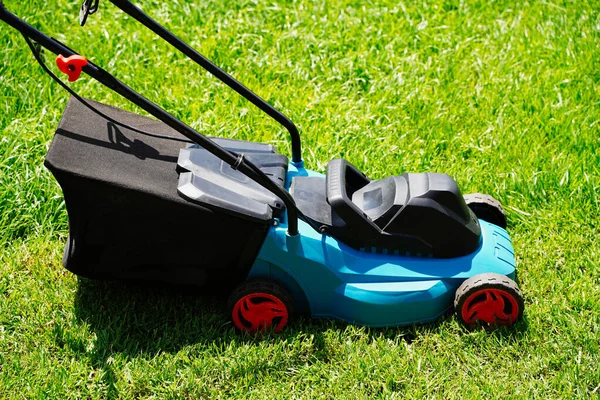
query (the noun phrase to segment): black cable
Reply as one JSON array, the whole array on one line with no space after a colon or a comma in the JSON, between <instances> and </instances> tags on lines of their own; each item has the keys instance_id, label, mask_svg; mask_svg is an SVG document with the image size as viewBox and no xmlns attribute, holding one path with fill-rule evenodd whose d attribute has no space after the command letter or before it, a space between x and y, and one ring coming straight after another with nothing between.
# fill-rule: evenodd
<instances>
[{"instance_id":1,"label":"black cable","mask_svg":"<svg viewBox=\"0 0 600 400\"><path fill-rule=\"evenodd\" d=\"M179 138L167 135L163 135L152 133L138 129L129 125L120 122L108 116L97 109L80 96L61 80L49 69L41 58L38 51L28 37L22 34L33 54L36 60L47 74L63 88L84 105L99 116L114 124L137 133L156 138L187 143L195 143L187 138Z\"/></svg>"}]
</instances>

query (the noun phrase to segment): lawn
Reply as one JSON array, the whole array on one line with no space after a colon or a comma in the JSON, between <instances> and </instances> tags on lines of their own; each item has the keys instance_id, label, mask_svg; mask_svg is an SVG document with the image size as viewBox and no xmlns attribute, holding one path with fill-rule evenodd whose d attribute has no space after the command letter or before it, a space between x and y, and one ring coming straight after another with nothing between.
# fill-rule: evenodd
<instances>
[{"instance_id":1,"label":"lawn","mask_svg":"<svg viewBox=\"0 0 600 400\"><path fill-rule=\"evenodd\" d=\"M526 300L525 318L510 329L468 331L450 314L433 324L389 329L369 329L328 320L295 319L282 334L255 338L237 334L229 322L221 296L200 296L197 290L125 285L79 279L61 266L61 255L68 231L67 214L59 186L41 163L69 96L40 70L19 34L0 23L0 399L269 398L600 398L600 1L415 1L301 0L295 1L219 0L142 1L143 9L289 116L300 128L307 167L323 172L330 158L345 157L374 179L411 170L445 172L455 177L464 192L491 193L505 205L518 264L518 280ZM77 24L78 1L4 1L11 11L90 58L204 134L272 143L289 154L287 132L105 0L83 29ZM86 77L71 86L85 96L139 113L139 109Z\"/></svg>"}]
</instances>

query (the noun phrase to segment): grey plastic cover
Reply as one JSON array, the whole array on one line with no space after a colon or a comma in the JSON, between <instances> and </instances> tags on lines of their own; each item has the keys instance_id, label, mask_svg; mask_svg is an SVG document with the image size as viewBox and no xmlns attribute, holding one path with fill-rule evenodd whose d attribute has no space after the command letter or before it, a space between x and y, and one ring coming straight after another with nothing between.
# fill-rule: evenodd
<instances>
[{"instance_id":1,"label":"grey plastic cover","mask_svg":"<svg viewBox=\"0 0 600 400\"><path fill-rule=\"evenodd\" d=\"M284 210L284 205L282 200L240 172L233 169L226 163L199 146L194 144L180 150L178 161L178 166L181 171L178 186L178 191L180 195L191 201L232 214L258 221L270 221ZM210 139L227 149L243 155L248 160L256 165L276 183L283 187L288 165L288 160L286 156L275 153L275 149L272 145L215 138Z\"/></svg>"}]
</instances>

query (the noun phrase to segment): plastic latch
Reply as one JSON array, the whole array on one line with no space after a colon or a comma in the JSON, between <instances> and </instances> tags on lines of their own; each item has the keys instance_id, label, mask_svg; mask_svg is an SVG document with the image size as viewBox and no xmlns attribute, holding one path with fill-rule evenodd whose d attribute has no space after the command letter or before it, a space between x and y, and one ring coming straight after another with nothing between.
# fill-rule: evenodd
<instances>
[{"instance_id":1,"label":"plastic latch","mask_svg":"<svg viewBox=\"0 0 600 400\"><path fill-rule=\"evenodd\" d=\"M83 68L88 64L88 60L84 57L80 55L73 55L67 58L61 55L58 55L56 62L58 68L62 72L68 75L69 82L73 82L79 79Z\"/></svg>"},{"instance_id":2,"label":"plastic latch","mask_svg":"<svg viewBox=\"0 0 600 400\"><path fill-rule=\"evenodd\" d=\"M244 155L242 154L238 154L236 159L235 163L231 165L231 168L234 170L238 170L238 169L245 160Z\"/></svg>"}]
</instances>

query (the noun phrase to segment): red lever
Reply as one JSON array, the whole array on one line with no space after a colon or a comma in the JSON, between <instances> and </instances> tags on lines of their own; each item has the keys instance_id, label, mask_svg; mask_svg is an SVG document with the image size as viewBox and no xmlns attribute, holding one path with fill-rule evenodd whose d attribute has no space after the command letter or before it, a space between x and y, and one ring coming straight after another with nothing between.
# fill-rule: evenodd
<instances>
[{"instance_id":1,"label":"red lever","mask_svg":"<svg viewBox=\"0 0 600 400\"><path fill-rule=\"evenodd\" d=\"M88 62L86 58L80 55L73 55L67 58L61 55L57 56L56 63L60 71L68 75L69 82L74 82L80 77L83 67L87 65Z\"/></svg>"}]
</instances>

